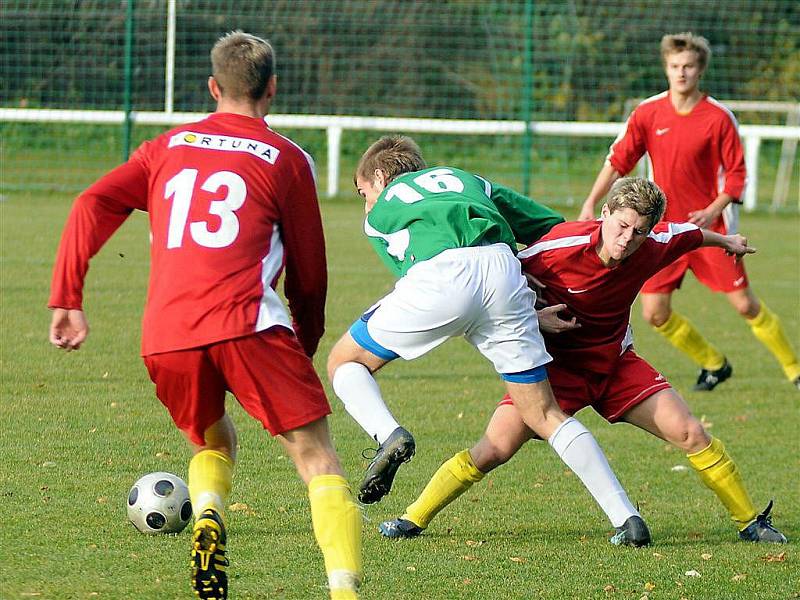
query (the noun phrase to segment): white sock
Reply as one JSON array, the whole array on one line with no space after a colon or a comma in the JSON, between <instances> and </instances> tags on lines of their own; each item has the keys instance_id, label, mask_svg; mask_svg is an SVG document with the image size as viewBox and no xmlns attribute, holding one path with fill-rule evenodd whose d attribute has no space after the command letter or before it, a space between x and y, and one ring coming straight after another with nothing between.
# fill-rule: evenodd
<instances>
[{"instance_id":1,"label":"white sock","mask_svg":"<svg viewBox=\"0 0 800 600\"><path fill-rule=\"evenodd\" d=\"M609 519L614 527L619 527L631 516L640 516L639 512L634 508L611 468L602 450L591 433L576 419L568 418L556 430L547 441L559 456L581 480Z\"/></svg>"},{"instance_id":2,"label":"white sock","mask_svg":"<svg viewBox=\"0 0 800 600\"><path fill-rule=\"evenodd\" d=\"M400 426L385 404L378 386L372 375L366 367L359 363L349 362L341 364L336 370L332 379L333 390L343 403L347 411L356 422L374 439L379 443L383 443L395 429Z\"/></svg>"}]
</instances>

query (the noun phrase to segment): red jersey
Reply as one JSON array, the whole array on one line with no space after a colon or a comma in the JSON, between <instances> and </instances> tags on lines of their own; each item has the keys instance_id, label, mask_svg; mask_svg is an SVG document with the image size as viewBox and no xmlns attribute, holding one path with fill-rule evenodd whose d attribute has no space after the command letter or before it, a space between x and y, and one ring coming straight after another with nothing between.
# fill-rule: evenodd
<instances>
[{"instance_id":1,"label":"red jersey","mask_svg":"<svg viewBox=\"0 0 800 600\"><path fill-rule=\"evenodd\" d=\"M688 114L680 114L673 106L667 91L642 102L630 116L624 129L611 146L607 159L617 172L624 175L630 172L646 151L649 155L653 166L654 181L664 192L668 201L664 221L683 222L687 220L690 212L706 208L723 190L738 202L744 190L746 174L743 152L735 118L729 110L710 96L704 96ZM725 233L725 225L721 216L709 229Z\"/></svg>"},{"instance_id":2,"label":"red jersey","mask_svg":"<svg viewBox=\"0 0 800 600\"><path fill-rule=\"evenodd\" d=\"M567 304L566 314L577 318L580 328L556 334L543 333L547 349L558 364L600 373L612 372L621 353L633 343L629 322L631 307L641 287L648 278L680 256L700 246L703 239L702 231L693 224L659 223L638 249L616 267L610 268L602 263L596 251L600 238L601 220L585 222L569 222L556 225L536 243L517 254L525 270L546 285L541 294L549 305Z\"/></svg>"},{"instance_id":3,"label":"red jersey","mask_svg":"<svg viewBox=\"0 0 800 600\"><path fill-rule=\"evenodd\" d=\"M64 229L55 264L49 307L81 309L84 278L90 259L135 208L149 212L151 239L151 266L147 302L143 319L142 354L147 355L190 348L247 335L279 325L294 329L307 355L312 356L323 333L327 275L324 240L311 159L293 142L269 129L263 119L217 112L202 121L178 127L142 144L127 162L104 176L77 198ZM293 319L293 323L274 288L285 266L286 274L284 289Z\"/></svg>"}]
</instances>

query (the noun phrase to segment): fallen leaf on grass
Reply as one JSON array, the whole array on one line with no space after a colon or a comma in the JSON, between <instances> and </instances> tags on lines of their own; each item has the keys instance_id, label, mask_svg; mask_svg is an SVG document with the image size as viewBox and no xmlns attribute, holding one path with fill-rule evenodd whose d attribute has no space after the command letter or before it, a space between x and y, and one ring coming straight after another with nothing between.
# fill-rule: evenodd
<instances>
[{"instance_id":1,"label":"fallen leaf on grass","mask_svg":"<svg viewBox=\"0 0 800 600\"><path fill-rule=\"evenodd\" d=\"M697 571L693 569L685 572L685 575L691 577L701 577L701 574Z\"/></svg>"},{"instance_id":2,"label":"fallen leaf on grass","mask_svg":"<svg viewBox=\"0 0 800 600\"><path fill-rule=\"evenodd\" d=\"M650 591L654 590L656 587L656 585L654 583L650 582L646 582L644 585L644 589L649 592Z\"/></svg>"},{"instance_id":3,"label":"fallen leaf on grass","mask_svg":"<svg viewBox=\"0 0 800 600\"><path fill-rule=\"evenodd\" d=\"M743 573L739 573L741 574L737 574L732 577L732 581L737 582L741 581L747 578L747 574Z\"/></svg>"},{"instance_id":4,"label":"fallen leaf on grass","mask_svg":"<svg viewBox=\"0 0 800 600\"><path fill-rule=\"evenodd\" d=\"M603 591L607 593L612 593L616 591L616 590L615 586L609 584L605 586L604 585Z\"/></svg>"},{"instance_id":5,"label":"fallen leaf on grass","mask_svg":"<svg viewBox=\"0 0 800 600\"><path fill-rule=\"evenodd\" d=\"M701 558L706 561L711 559L713 555L710 553L703 553L702 555L701 553Z\"/></svg>"},{"instance_id":6,"label":"fallen leaf on grass","mask_svg":"<svg viewBox=\"0 0 800 600\"><path fill-rule=\"evenodd\" d=\"M748 416L746 415L736 415L735 417L734 415L734 420L738 422L745 422L748 420Z\"/></svg>"},{"instance_id":7,"label":"fallen leaf on grass","mask_svg":"<svg viewBox=\"0 0 800 600\"><path fill-rule=\"evenodd\" d=\"M414 572L416 571L416 567L414 566L407 566L406 569L407 572Z\"/></svg>"},{"instance_id":8,"label":"fallen leaf on grass","mask_svg":"<svg viewBox=\"0 0 800 600\"><path fill-rule=\"evenodd\" d=\"M658 559L659 559L663 558L663 555L657 552L653 552L652 555L654 557Z\"/></svg>"},{"instance_id":9,"label":"fallen leaf on grass","mask_svg":"<svg viewBox=\"0 0 800 600\"><path fill-rule=\"evenodd\" d=\"M468 578L466 578L463 580L463 584L466 585L470 585L472 582L472 580Z\"/></svg>"},{"instance_id":10,"label":"fallen leaf on grass","mask_svg":"<svg viewBox=\"0 0 800 600\"><path fill-rule=\"evenodd\" d=\"M228 509L232 512L242 512L249 516L255 515L255 511L251 507L245 503L234 503L229 505Z\"/></svg>"},{"instance_id":11,"label":"fallen leaf on grass","mask_svg":"<svg viewBox=\"0 0 800 600\"><path fill-rule=\"evenodd\" d=\"M767 554L761 558L767 562L785 562L786 558L786 553L785 551L778 554Z\"/></svg>"},{"instance_id":12,"label":"fallen leaf on grass","mask_svg":"<svg viewBox=\"0 0 800 600\"><path fill-rule=\"evenodd\" d=\"M96 501L100 504L106 504L108 501L108 497L102 496L100 497L98 497Z\"/></svg>"},{"instance_id":13,"label":"fallen leaf on grass","mask_svg":"<svg viewBox=\"0 0 800 600\"><path fill-rule=\"evenodd\" d=\"M477 557L469 555L462 555L461 558L466 561L473 561L478 560Z\"/></svg>"},{"instance_id":14,"label":"fallen leaf on grass","mask_svg":"<svg viewBox=\"0 0 800 600\"><path fill-rule=\"evenodd\" d=\"M527 559L522 557L513 556L509 558L509 560L515 563L523 563L527 562Z\"/></svg>"},{"instance_id":15,"label":"fallen leaf on grass","mask_svg":"<svg viewBox=\"0 0 800 600\"><path fill-rule=\"evenodd\" d=\"M483 545L484 541L466 540L466 545L470 547L478 547L482 545Z\"/></svg>"}]
</instances>

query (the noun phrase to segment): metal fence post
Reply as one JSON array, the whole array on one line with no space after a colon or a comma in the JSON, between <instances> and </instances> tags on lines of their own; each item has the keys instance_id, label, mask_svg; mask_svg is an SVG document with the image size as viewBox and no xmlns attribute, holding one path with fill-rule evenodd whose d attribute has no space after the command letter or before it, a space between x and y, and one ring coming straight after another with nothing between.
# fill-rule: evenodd
<instances>
[{"instance_id":1,"label":"metal fence post","mask_svg":"<svg viewBox=\"0 0 800 600\"><path fill-rule=\"evenodd\" d=\"M534 23L533 8L534 0L526 0L524 12L524 47L522 101L522 119L525 123L525 129L522 142L522 190L526 197L530 195L532 141L533 133L531 124L533 97L533 27Z\"/></svg>"},{"instance_id":2,"label":"metal fence post","mask_svg":"<svg viewBox=\"0 0 800 600\"><path fill-rule=\"evenodd\" d=\"M134 0L128 0L127 4L125 28L124 67L123 110L125 114L123 125L123 153L122 160L127 161L130 151L132 127L132 91L133 69L134 13Z\"/></svg>"}]
</instances>

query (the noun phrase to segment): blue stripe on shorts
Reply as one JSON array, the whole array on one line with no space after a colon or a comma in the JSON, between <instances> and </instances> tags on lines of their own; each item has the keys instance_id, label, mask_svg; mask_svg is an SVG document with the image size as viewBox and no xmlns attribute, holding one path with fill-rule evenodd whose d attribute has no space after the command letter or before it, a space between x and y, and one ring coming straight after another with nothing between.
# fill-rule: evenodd
<instances>
[{"instance_id":1,"label":"blue stripe on shorts","mask_svg":"<svg viewBox=\"0 0 800 600\"><path fill-rule=\"evenodd\" d=\"M361 317L350 327L349 332L358 345L384 360L390 361L400 357L398 354L378 344L371 336L368 331L367 324L367 320L371 314L365 316L368 318Z\"/></svg>"},{"instance_id":2,"label":"blue stripe on shorts","mask_svg":"<svg viewBox=\"0 0 800 600\"><path fill-rule=\"evenodd\" d=\"M542 365L535 368L515 373L506 373L500 374L502 379L514 383L535 383L543 381L547 379L547 373L545 365Z\"/></svg>"}]
</instances>

